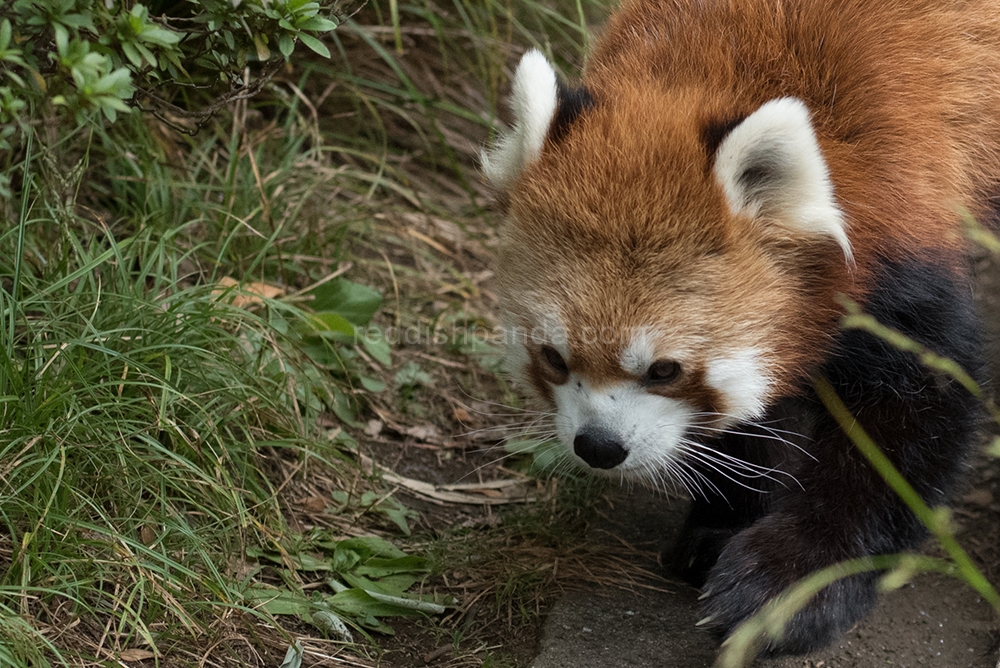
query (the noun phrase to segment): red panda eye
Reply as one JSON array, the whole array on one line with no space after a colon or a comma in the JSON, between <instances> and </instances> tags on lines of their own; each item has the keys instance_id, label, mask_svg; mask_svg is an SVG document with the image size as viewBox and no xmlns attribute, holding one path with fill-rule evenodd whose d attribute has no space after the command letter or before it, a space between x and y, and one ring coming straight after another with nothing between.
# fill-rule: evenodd
<instances>
[{"instance_id":1,"label":"red panda eye","mask_svg":"<svg viewBox=\"0 0 1000 668\"><path fill-rule=\"evenodd\" d=\"M560 353L550 346L542 346L541 351L542 355L551 368L560 374L568 374L569 372L568 366Z\"/></svg>"},{"instance_id":2,"label":"red panda eye","mask_svg":"<svg viewBox=\"0 0 1000 668\"><path fill-rule=\"evenodd\" d=\"M667 384L676 380L681 374L681 365L677 362L670 360L657 360L649 368L646 374L646 382L653 384Z\"/></svg>"}]
</instances>

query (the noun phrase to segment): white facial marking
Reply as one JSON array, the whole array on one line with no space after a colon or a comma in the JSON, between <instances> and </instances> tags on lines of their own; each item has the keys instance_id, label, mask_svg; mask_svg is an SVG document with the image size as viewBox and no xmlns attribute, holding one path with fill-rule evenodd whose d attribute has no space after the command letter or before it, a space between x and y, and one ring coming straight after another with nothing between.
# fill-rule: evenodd
<instances>
[{"instance_id":1,"label":"white facial marking","mask_svg":"<svg viewBox=\"0 0 1000 668\"><path fill-rule=\"evenodd\" d=\"M645 327L637 330L633 336L627 348L623 351L619 360L621 368L627 373L637 376L644 375L655 358L655 339L650 329Z\"/></svg>"},{"instance_id":2,"label":"white facial marking","mask_svg":"<svg viewBox=\"0 0 1000 668\"><path fill-rule=\"evenodd\" d=\"M552 389L559 416L556 422L557 433L569 452L573 451L575 438L583 428L595 428L614 435L629 454L626 459L612 470L632 477L659 480L664 471L671 469L671 461L678 456L677 448L691 421L692 411L682 402L648 393L636 382L632 381L594 388L588 381L577 374L571 374L569 381Z\"/></svg>"},{"instance_id":3,"label":"white facial marking","mask_svg":"<svg viewBox=\"0 0 1000 668\"><path fill-rule=\"evenodd\" d=\"M511 184L524 168L539 157L546 136L557 107L557 84L556 75L550 64L539 51L532 49L524 54L514 75L510 103L515 119L514 127L500 136L493 147L483 151L481 155L482 168L487 178L495 187L504 188Z\"/></svg>"},{"instance_id":4,"label":"white facial marking","mask_svg":"<svg viewBox=\"0 0 1000 668\"><path fill-rule=\"evenodd\" d=\"M706 372L706 383L722 394L726 403L726 412L728 416L737 420L744 420L760 416L764 412L766 399L770 386L770 379L761 371L765 366L761 357L761 351L755 348L748 348L729 356L709 361Z\"/></svg>"},{"instance_id":5,"label":"white facial marking","mask_svg":"<svg viewBox=\"0 0 1000 668\"><path fill-rule=\"evenodd\" d=\"M795 231L830 236L840 245L848 262L853 258L844 218L836 203L826 163L814 134L809 111L800 99L788 97L769 101L748 117L728 134L717 151L714 172L726 195L731 211L757 218L766 216Z\"/></svg>"}]
</instances>

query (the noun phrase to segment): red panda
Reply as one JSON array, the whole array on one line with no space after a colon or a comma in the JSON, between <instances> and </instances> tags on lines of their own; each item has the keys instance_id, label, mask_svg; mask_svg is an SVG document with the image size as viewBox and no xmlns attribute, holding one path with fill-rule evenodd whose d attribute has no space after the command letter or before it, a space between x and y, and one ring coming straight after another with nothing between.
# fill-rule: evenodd
<instances>
[{"instance_id":1,"label":"red panda","mask_svg":"<svg viewBox=\"0 0 1000 668\"><path fill-rule=\"evenodd\" d=\"M691 581L704 587L708 627L723 637L798 578L842 560L915 548L927 533L852 445L818 401L810 380L821 374L917 490L931 504L947 503L976 437L980 405L967 391L871 334L838 328L844 294L886 324L981 375L978 324L973 309L960 211L992 221L1000 189L1000 5L997 0L627 0L606 26L576 86L561 81L539 51L525 53L514 75L511 99L515 122L483 155L483 169L507 210L496 270L512 368L548 409L567 458L619 480L688 488L694 502L673 562ZM829 586L796 617L767 653L804 653L828 643L868 612L875 598L876 575L858 575Z\"/></svg>"}]
</instances>

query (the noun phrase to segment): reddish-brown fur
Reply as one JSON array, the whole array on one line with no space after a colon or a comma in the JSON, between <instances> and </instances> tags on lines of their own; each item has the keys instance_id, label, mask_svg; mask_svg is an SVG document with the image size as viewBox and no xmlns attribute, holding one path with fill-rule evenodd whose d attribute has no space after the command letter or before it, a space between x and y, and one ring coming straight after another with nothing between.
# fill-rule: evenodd
<instances>
[{"instance_id":1,"label":"reddish-brown fur","mask_svg":"<svg viewBox=\"0 0 1000 668\"><path fill-rule=\"evenodd\" d=\"M517 269L501 275L507 309L530 328L529 301L557 304L569 329L570 366L600 385L623 377L618 357L632 328L652 324L674 344L704 359L720 350L758 347L764 350L778 396L790 392L818 364L836 331L838 292L863 302L877 258L930 258L964 272L960 205L983 217L1000 171L1000 6L996 0L890 2L885 0L631 0L612 18L589 61L582 81L596 101L558 142L548 141L539 159L527 167L508 193L510 218L499 266ZM712 172L712 130L746 117L768 100L793 95L806 103L846 221L855 259L850 266L834 242L731 214ZM579 332L613 325L622 334L619 341L589 341ZM707 388L678 387L690 397Z\"/></svg>"}]
</instances>

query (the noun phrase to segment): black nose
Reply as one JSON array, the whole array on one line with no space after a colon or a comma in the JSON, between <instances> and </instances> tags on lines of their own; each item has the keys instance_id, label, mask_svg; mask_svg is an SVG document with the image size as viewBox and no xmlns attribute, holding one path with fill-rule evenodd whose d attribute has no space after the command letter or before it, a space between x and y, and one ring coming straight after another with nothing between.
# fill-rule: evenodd
<instances>
[{"instance_id":1,"label":"black nose","mask_svg":"<svg viewBox=\"0 0 1000 668\"><path fill-rule=\"evenodd\" d=\"M628 452L615 436L602 431L589 429L580 432L574 439L574 450L577 455L593 468L604 469L611 469L624 461L628 457Z\"/></svg>"}]
</instances>

